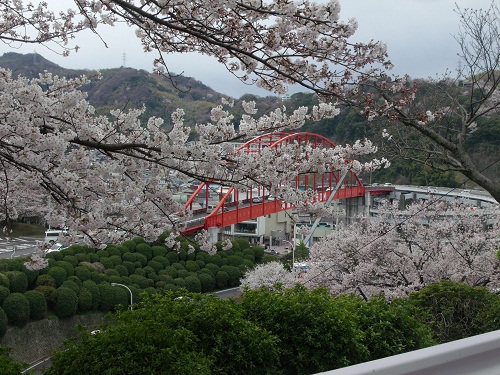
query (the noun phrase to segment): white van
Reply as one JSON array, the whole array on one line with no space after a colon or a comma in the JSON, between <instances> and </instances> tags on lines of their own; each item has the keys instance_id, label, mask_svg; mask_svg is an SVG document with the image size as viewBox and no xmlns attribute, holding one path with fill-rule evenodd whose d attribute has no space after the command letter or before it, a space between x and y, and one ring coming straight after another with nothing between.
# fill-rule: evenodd
<instances>
[{"instance_id":1,"label":"white van","mask_svg":"<svg viewBox=\"0 0 500 375\"><path fill-rule=\"evenodd\" d=\"M45 237L44 242L49 244L53 244L56 243L58 238L60 234L67 233L67 231L62 229L49 229L45 231Z\"/></svg>"}]
</instances>

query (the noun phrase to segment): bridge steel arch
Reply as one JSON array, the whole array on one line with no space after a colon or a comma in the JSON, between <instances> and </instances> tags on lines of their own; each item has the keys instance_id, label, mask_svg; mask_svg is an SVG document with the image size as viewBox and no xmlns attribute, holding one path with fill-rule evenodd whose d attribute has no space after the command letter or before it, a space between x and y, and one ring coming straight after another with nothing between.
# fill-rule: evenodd
<instances>
[{"instance_id":1,"label":"bridge steel arch","mask_svg":"<svg viewBox=\"0 0 500 375\"><path fill-rule=\"evenodd\" d=\"M270 200L268 187L257 185L245 192L241 192L234 188L221 186L217 181L207 181L201 183L185 204L183 208L192 210L194 216L199 216L199 218L189 221L183 233L193 233L203 228L207 229L216 227L221 228L244 221L294 208L291 204L278 198ZM326 137L310 132L275 132L261 135L250 140L235 149L235 152L242 152L255 154L257 158L263 148L269 147L277 150L281 147L294 143L306 143L315 148L333 148L337 146ZM308 189L314 191L314 201L325 202L328 198L341 178L341 172L337 170L332 170L325 173L309 173L297 175L293 180L283 181L282 183L292 184L296 189ZM342 182L333 199L345 199L364 196L365 188L356 174L350 171ZM210 185L216 186L218 204L206 211L209 206ZM204 209L193 210L193 202L204 194Z\"/></svg>"}]
</instances>

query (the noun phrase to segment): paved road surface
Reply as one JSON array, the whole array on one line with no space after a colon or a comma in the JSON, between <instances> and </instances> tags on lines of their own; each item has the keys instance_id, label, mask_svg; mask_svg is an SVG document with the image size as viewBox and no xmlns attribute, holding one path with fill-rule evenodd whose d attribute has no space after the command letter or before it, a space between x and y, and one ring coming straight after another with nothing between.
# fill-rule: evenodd
<instances>
[{"instance_id":1,"label":"paved road surface","mask_svg":"<svg viewBox=\"0 0 500 375\"><path fill-rule=\"evenodd\" d=\"M35 246L37 241L43 241L43 238L20 237L9 240L4 237L0 237L0 258L7 258L27 257L35 251Z\"/></svg>"}]
</instances>

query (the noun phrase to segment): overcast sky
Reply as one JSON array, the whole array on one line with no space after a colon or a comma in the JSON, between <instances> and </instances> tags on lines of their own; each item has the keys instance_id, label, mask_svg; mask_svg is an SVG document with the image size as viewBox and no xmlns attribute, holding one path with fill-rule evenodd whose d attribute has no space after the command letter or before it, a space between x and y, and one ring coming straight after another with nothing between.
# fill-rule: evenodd
<instances>
[{"instance_id":1,"label":"overcast sky","mask_svg":"<svg viewBox=\"0 0 500 375\"><path fill-rule=\"evenodd\" d=\"M408 74L414 78L425 78L445 73L446 69L455 70L458 66L458 48L453 36L457 34L459 22L457 15L454 11L456 3L462 8L488 9L492 0L341 0L341 20L347 20L353 16L358 22L358 30L352 39L356 41L381 40L387 44L389 56L395 67L394 74ZM0 53L12 51L23 53L37 52L49 60L65 68L98 69L114 68L124 66L151 71L154 55L144 53L133 31L114 28L101 34L108 46L107 48L95 35L88 34L77 36L76 43L81 47L80 51L64 58L41 46L28 46L15 50L0 44ZM255 87L242 84L213 60L206 57L195 55L171 55L166 57L170 71L195 78L217 91L237 98L246 93L251 93L263 96L270 94Z\"/></svg>"}]
</instances>

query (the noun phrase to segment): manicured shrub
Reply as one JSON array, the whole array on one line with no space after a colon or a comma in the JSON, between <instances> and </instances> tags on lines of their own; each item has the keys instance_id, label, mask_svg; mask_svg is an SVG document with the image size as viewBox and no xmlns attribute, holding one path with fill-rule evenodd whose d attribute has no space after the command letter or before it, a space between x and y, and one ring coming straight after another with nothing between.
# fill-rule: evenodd
<instances>
[{"instance_id":1,"label":"manicured shrub","mask_svg":"<svg viewBox=\"0 0 500 375\"><path fill-rule=\"evenodd\" d=\"M10 293L10 292L9 288L6 287L2 285L1 287L0 285L0 306L1 306L3 302L7 297Z\"/></svg>"},{"instance_id":2,"label":"manicured shrub","mask_svg":"<svg viewBox=\"0 0 500 375\"><path fill-rule=\"evenodd\" d=\"M24 293L24 295L27 299L29 303L30 309L30 319L34 320L38 320L42 319L45 315L47 311L47 302L43 293L35 290L31 290Z\"/></svg>"},{"instance_id":3,"label":"manicured shrub","mask_svg":"<svg viewBox=\"0 0 500 375\"><path fill-rule=\"evenodd\" d=\"M96 272L97 273L92 273L92 275L91 280L95 282L97 284L99 284L107 280L108 276L106 274L102 273L98 273Z\"/></svg>"},{"instance_id":4,"label":"manicured shrub","mask_svg":"<svg viewBox=\"0 0 500 375\"><path fill-rule=\"evenodd\" d=\"M84 288L90 291L92 295L92 305L91 310L97 310L99 306L100 298L100 292L98 286L95 282L90 280L85 280L87 281L82 282L82 288Z\"/></svg>"},{"instance_id":5,"label":"manicured shrub","mask_svg":"<svg viewBox=\"0 0 500 375\"><path fill-rule=\"evenodd\" d=\"M176 277L185 278L191 273L185 269L179 269L177 273L178 276Z\"/></svg>"},{"instance_id":6,"label":"manicured shrub","mask_svg":"<svg viewBox=\"0 0 500 375\"><path fill-rule=\"evenodd\" d=\"M170 291L170 290L175 292L176 291L180 288L179 287L172 283L166 283L163 289L166 291Z\"/></svg>"},{"instance_id":7,"label":"manicured shrub","mask_svg":"<svg viewBox=\"0 0 500 375\"><path fill-rule=\"evenodd\" d=\"M134 275L130 275L129 277L133 284L136 284L139 288L144 289L150 286L148 280L145 276L143 276L136 274L132 274Z\"/></svg>"},{"instance_id":8,"label":"manicured shrub","mask_svg":"<svg viewBox=\"0 0 500 375\"><path fill-rule=\"evenodd\" d=\"M178 254L177 253L173 251L169 251L165 256L167 258L171 265L178 262L179 260Z\"/></svg>"},{"instance_id":9,"label":"manicured shrub","mask_svg":"<svg viewBox=\"0 0 500 375\"><path fill-rule=\"evenodd\" d=\"M121 260L122 250L121 248L116 246L117 245L108 245L106 248L110 256L119 256Z\"/></svg>"},{"instance_id":10,"label":"manicured shrub","mask_svg":"<svg viewBox=\"0 0 500 375\"><path fill-rule=\"evenodd\" d=\"M197 258L196 262L198 265L200 269L204 268L206 264L206 262L204 260L198 259Z\"/></svg>"},{"instance_id":11,"label":"manicured shrub","mask_svg":"<svg viewBox=\"0 0 500 375\"><path fill-rule=\"evenodd\" d=\"M195 261L191 260L187 260L186 263L185 268L190 272L195 272L199 270L200 268L199 264Z\"/></svg>"},{"instance_id":12,"label":"manicured shrub","mask_svg":"<svg viewBox=\"0 0 500 375\"><path fill-rule=\"evenodd\" d=\"M163 264L154 260L150 260L147 264L147 267L149 267L153 269L155 273L157 273L162 270L164 269L164 268Z\"/></svg>"},{"instance_id":13,"label":"manicured shrub","mask_svg":"<svg viewBox=\"0 0 500 375\"><path fill-rule=\"evenodd\" d=\"M253 246L249 248L252 250L255 257L255 261L259 263L262 259L265 253L263 248L259 246Z\"/></svg>"},{"instance_id":14,"label":"manicured shrub","mask_svg":"<svg viewBox=\"0 0 500 375\"><path fill-rule=\"evenodd\" d=\"M49 307L54 307L57 299L57 289L54 287L42 285L38 286L33 290L35 290L43 294L45 299L46 300Z\"/></svg>"},{"instance_id":15,"label":"manicured shrub","mask_svg":"<svg viewBox=\"0 0 500 375\"><path fill-rule=\"evenodd\" d=\"M110 311L114 310L117 305L127 306L129 301L129 295L128 291L124 288L119 286L112 286L106 283L98 285L100 293L101 298L100 299L99 310L104 311Z\"/></svg>"},{"instance_id":16,"label":"manicured shrub","mask_svg":"<svg viewBox=\"0 0 500 375\"><path fill-rule=\"evenodd\" d=\"M227 273L229 277L228 286L231 287L235 287L239 285L241 277L242 277L243 273L238 267L230 266L228 266L224 265L226 266L221 266L220 270L225 272Z\"/></svg>"},{"instance_id":17,"label":"manicured shrub","mask_svg":"<svg viewBox=\"0 0 500 375\"><path fill-rule=\"evenodd\" d=\"M35 283L35 287L38 286L42 285L46 286L50 286L55 288L57 285L56 281L52 276L48 274L43 274L45 275L39 275Z\"/></svg>"},{"instance_id":18,"label":"manicured shrub","mask_svg":"<svg viewBox=\"0 0 500 375\"><path fill-rule=\"evenodd\" d=\"M75 275L74 274L74 265L69 262L62 260L64 261L57 261L55 264L55 266L64 268L66 272L67 276L67 277Z\"/></svg>"},{"instance_id":19,"label":"manicured shrub","mask_svg":"<svg viewBox=\"0 0 500 375\"><path fill-rule=\"evenodd\" d=\"M122 254L122 261L136 262L135 261L137 260L136 253L127 252Z\"/></svg>"},{"instance_id":20,"label":"manicured shrub","mask_svg":"<svg viewBox=\"0 0 500 375\"><path fill-rule=\"evenodd\" d=\"M81 280L76 276L70 276L66 279L69 281L73 281L72 282L76 283L77 286L80 287L82 286L82 280Z\"/></svg>"},{"instance_id":21,"label":"manicured shrub","mask_svg":"<svg viewBox=\"0 0 500 375\"><path fill-rule=\"evenodd\" d=\"M106 269L104 273L109 277L112 276L120 276L120 273L116 270L114 268L112 269Z\"/></svg>"},{"instance_id":22,"label":"manicured shrub","mask_svg":"<svg viewBox=\"0 0 500 375\"><path fill-rule=\"evenodd\" d=\"M222 258L221 256L217 254L217 255L210 256L206 259L206 263L209 264L214 264L220 267L223 263Z\"/></svg>"},{"instance_id":23,"label":"manicured shrub","mask_svg":"<svg viewBox=\"0 0 500 375\"><path fill-rule=\"evenodd\" d=\"M203 273L199 273L198 276L201 286L201 292L205 293L214 291L215 289L216 284L215 279L211 274Z\"/></svg>"},{"instance_id":24,"label":"manicured shrub","mask_svg":"<svg viewBox=\"0 0 500 375\"><path fill-rule=\"evenodd\" d=\"M145 267L147 264L148 260L147 256L141 253L136 253L136 261L140 262L141 266L141 267Z\"/></svg>"},{"instance_id":25,"label":"manicured shrub","mask_svg":"<svg viewBox=\"0 0 500 375\"><path fill-rule=\"evenodd\" d=\"M157 256L162 256L162 257L166 255L168 251L166 247L164 246L154 245L156 246L152 246L152 248L153 258Z\"/></svg>"},{"instance_id":26,"label":"manicured shrub","mask_svg":"<svg viewBox=\"0 0 500 375\"><path fill-rule=\"evenodd\" d=\"M123 261L122 264L122 266L126 267L127 271L127 274L133 274L136 268L133 262L127 261Z\"/></svg>"},{"instance_id":27,"label":"manicured shrub","mask_svg":"<svg viewBox=\"0 0 500 375\"><path fill-rule=\"evenodd\" d=\"M122 277L120 276L110 276L107 281L110 283L117 283L121 284L122 282Z\"/></svg>"},{"instance_id":28,"label":"manicured shrub","mask_svg":"<svg viewBox=\"0 0 500 375\"><path fill-rule=\"evenodd\" d=\"M229 255L225 260L224 264L226 265L238 267L241 264L243 264L244 260L245 259L238 255Z\"/></svg>"},{"instance_id":29,"label":"manicured shrub","mask_svg":"<svg viewBox=\"0 0 500 375\"><path fill-rule=\"evenodd\" d=\"M150 273L156 273L154 269L153 268L149 266L145 266L144 268L143 266L143 270L146 274L146 275Z\"/></svg>"},{"instance_id":30,"label":"manicured shrub","mask_svg":"<svg viewBox=\"0 0 500 375\"><path fill-rule=\"evenodd\" d=\"M88 289L84 287L82 287L79 292L78 295L78 310L83 312L92 310L93 305L93 301L92 292Z\"/></svg>"},{"instance_id":31,"label":"manicured shrub","mask_svg":"<svg viewBox=\"0 0 500 375\"><path fill-rule=\"evenodd\" d=\"M7 330L8 326L8 318L4 310L0 306L0 338L2 338L5 334Z\"/></svg>"},{"instance_id":32,"label":"manicured shrub","mask_svg":"<svg viewBox=\"0 0 500 375\"><path fill-rule=\"evenodd\" d=\"M55 311L56 315L60 318L64 318L72 316L77 312L78 308L78 296L76 292L72 289L67 287L62 287L62 286L57 289L57 297L55 307Z\"/></svg>"},{"instance_id":33,"label":"manicured shrub","mask_svg":"<svg viewBox=\"0 0 500 375\"><path fill-rule=\"evenodd\" d=\"M91 268L83 266L79 266L75 268L74 271L75 276L79 278L82 282L86 280L90 280L91 279L92 273Z\"/></svg>"},{"instance_id":34,"label":"manicured shrub","mask_svg":"<svg viewBox=\"0 0 500 375\"><path fill-rule=\"evenodd\" d=\"M177 278L178 276L178 270L176 268L172 266L167 266L164 271L173 278Z\"/></svg>"},{"instance_id":35,"label":"manicured shrub","mask_svg":"<svg viewBox=\"0 0 500 375\"><path fill-rule=\"evenodd\" d=\"M115 267L118 265L122 264L122 260L121 256L117 255L111 255L109 258L112 262Z\"/></svg>"},{"instance_id":36,"label":"manicured shrub","mask_svg":"<svg viewBox=\"0 0 500 375\"><path fill-rule=\"evenodd\" d=\"M63 261L70 263L73 267L74 267L78 266L79 262L78 258L76 256L72 255L68 255L63 257Z\"/></svg>"},{"instance_id":37,"label":"manicured shrub","mask_svg":"<svg viewBox=\"0 0 500 375\"><path fill-rule=\"evenodd\" d=\"M135 252L135 251L137 244L137 243L132 240L126 240L128 241L124 241L121 245L125 247L131 252Z\"/></svg>"},{"instance_id":38,"label":"manicured shrub","mask_svg":"<svg viewBox=\"0 0 500 375\"><path fill-rule=\"evenodd\" d=\"M24 273L20 271L8 271L10 272L6 272L6 276L8 277L10 286L10 291L13 293L23 293L27 290L28 286L28 279L25 273Z\"/></svg>"},{"instance_id":39,"label":"manicured shrub","mask_svg":"<svg viewBox=\"0 0 500 375\"><path fill-rule=\"evenodd\" d=\"M64 257L62 253L60 252L52 252L48 254L47 253L46 258L49 259L49 263L50 263L50 259L52 259L56 261L61 261L63 258Z\"/></svg>"},{"instance_id":40,"label":"manicured shrub","mask_svg":"<svg viewBox=\"0 0 500 375\"><path fill-rule=\"evenodd\" d=\"M30 315L30 305L28 299L23 295L25 294L15 292L10 294L3 302L2 307L6 314L8 319L8 323L15 326L19 327L23 327L28 323Z\"/></svg>"},{"instance_id":41,"label":"manicured shrub","mask_svg":"<svg viewBox=\"0 0 500 375\"><path fill-rule=\"evenodd\" d=\"M178 253L179 261L186 261L187 259L188 254L187 250L187 246L186 244L186 249L183 249L181 248Z\"/></svg>"},{"instance_id":42,"label":"manicured shrub","mask_svg":"<svg viewBox=\"0 0 500 375\"><path fill-rule=\"evenodd\" d=\"M184 278L176 278L173 280L173 284L180 288L184 288L186 287L186 283Z\"/></svg>"},{"instance_id":43,"label":"manicured shrub","mask_svg":"<svg viewBox=\"0 0 500 375\"><path fill-rule=\"evenodd\" d=\"M223 271L218 271L216 275L216 283L217 289L224 289L228 287L229 285L229 276L227 272Z\"/></svg>"},{"instance_id":44,"label":"manicured shrub","mask_svg":"<svg viewBox=\"0 0 500 375\"><path fill-rule=\"evenodd\" d=\"M61 284L60 288L67 288L71 289L78 295L80 288L75 281L71 280L66 280Z\"/></svg>"},{"instance_id":45,"label":"manicured shrub","mask_svg":"<svg viewBox=\"0 0 500 375\"><path fill-rule=\"evenodd\" d=\"M73 256L77 259L78 263L83 262L90 262L90 258L89 254L85 253L77 253Z\"/></svg>"},{"instance_id":46,"label":"manicured shrub","mask_svg":"<svg viewBox=\"0 0 500 375\"><path fill-rule=\"evenodd\" d=\"M213 263L207 263L205 266L206 269L210 270L213 275L215 276L218 271L219 271L220 267Z\"/></svg>"},{"instance_id":47,"label":"manicured shrub","mask_svg":"<svg viewBox=\"0 0 500 375\"><path fill-rule=\"evenodd\" d=\"M22 272L27 276L28 284L28 288L33 288L35 284L35 282L40 273L38 270L29 270L23 265L21 269L21 273Z\"/></svg>"},{"instance_id":48,"label":"manicured shrub","mask_svg":"<svg viewBox=\"0 0 500 375\"><path fill-rule=\"evenodd\" d=\"M120 276L128 276L129 274L128 268L121 264L114 266L114 270L117 271Z\"/></svg>"},{"instance_id":49,"label":"manicured shrub","mask_svg":"<svg viewBox=\"0 0 500 375\"><path fill-rule=\"evenodd\" d=\"M140 254L142 254L146 257L148 261L152 259L153 255L153 253L152 249L150 245L146 243L141 243L136 246L136 252Z\"/></svg>"},{"instance_id":50,"label":"manicured shrub","mask_svg":"<svg viewBox=\"0 0 500 375\"><path fill-rule=\"evenodd\" d=\"M92 263L99 262L99 256L95 253L89 253L88 256L89 258L89 262Z\"/></svg>"},{"instance_id":51,"label":"manicured shrub","mask_svg":"<svg viewBox=\"0 0 500 375\"><path fill-rule=\"evenodd\" d=\"M110 258L106 257L102 257L100 258L100 262L105 268L106 269L111 269L115 266L114 265Z\"/></svg>"},{"instance_id":52,"label":"manicured shrub","mask_svg":"<svg viewBox=\"0 0 500 375\"><path fill-rule=\"evenodd\" d=\"M0 273L0 286L4 286L5 287L10 288L10 283L9 279L5 273Z\"/></svg>"},{"instance_id":53,"label":"manicured shrub","mask_svg":"<svg viewBox=\"0 0 500 375\"><path fill-rule=\"evenodd\" d=\"M64 256L62 257L69 255L73 256L75 253L75 249L71 246L69 247L64 249L59 252Z\"/></svg>"},{"instance_id":54,"label":"manicured shrub","mask_svg":"<svg viewBox=\"0 0 500 375\"><path fill-rule=\"evenodd\" d=\"M56 281L56 285L59 286L65 281L67 277L67 273L65 269L62 267L58 266L54 266L49 269L48 275L49 275Z\"/></svg>"},{"instance_id":55,"label":"manicured shrub","mask_svg":"<svg viewBox=\"0 0 500 375\"><path fill-rule=\"evenodd\" d=\"M96 252L96 253L99 258L99 259L104 258L109 258L109 253L105 250L99 250L97 251Z\"/></svg>"},{"instance_id":56,"label":"manicured shrub","mask_svg":"<svg viewBox=\"0 0 500 375\"><path fill-rule=\"evenodd\" d=\"M141 268L136 268L134 272L135 275L146 276L146 272Z\"/></svg>"},{"instance_id":57,"label":"manicured shrub","mask_svg":"<svg viewBox=\"0 0 500 375\"><path fill-rule=\"evenodd\" d=\"M159 255L155 256L151 260L159 263L162 265L162 269L166 269L164 268L170 266L170 263L166 257Z\"/></svg>"},{"instance_id":58,"label":"manicured shrub","mask_svg":"<svg viewBox=\"0 0 500 375\"><path fill-rule=\"evenodd\" d=\"M178 270L183 269L185 269L184 264L185 266L185 262L181 261L178 262L173 264L172 263L172 267L173 267Z\"/></svg>"},{"instance_id":59,"label":"manicured shrub","mask_svg":"<svg viewBox=\"0 0 500 375\"><path fill-rule=\"evenodd\" d=\"M238 238L231 241L233 245L232 249L233 249L236 251L241 251L250 247L250 245L248 239L242 238Z\"/></svg>"},{"instance_id":60,"label":"manicured shrub","mask_svg":"<svg viewBox=\"0 0 500 375\"><path fill-rule=\"evenodd\" d=\"M0 259L0 272L15 271L20 271L21 269L21 264L17 261L14 259Z\"/></svg>"}]
</instances>

